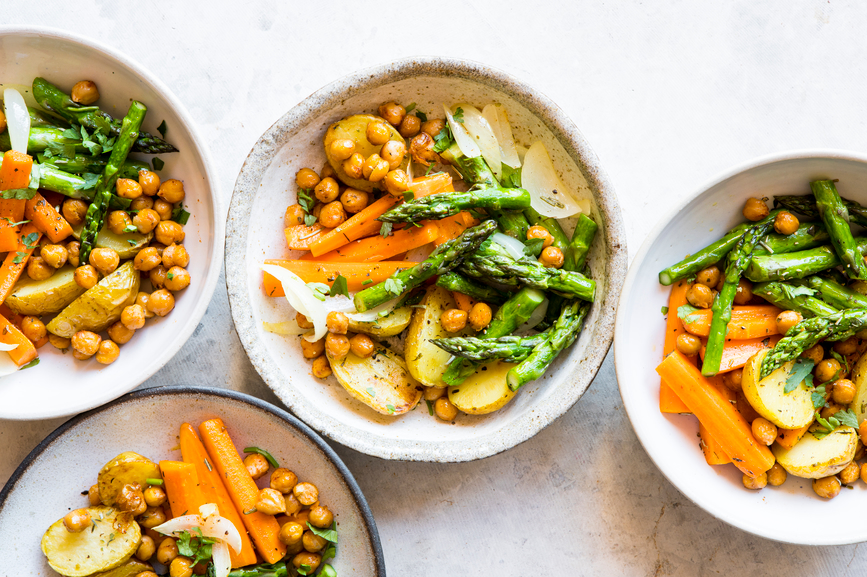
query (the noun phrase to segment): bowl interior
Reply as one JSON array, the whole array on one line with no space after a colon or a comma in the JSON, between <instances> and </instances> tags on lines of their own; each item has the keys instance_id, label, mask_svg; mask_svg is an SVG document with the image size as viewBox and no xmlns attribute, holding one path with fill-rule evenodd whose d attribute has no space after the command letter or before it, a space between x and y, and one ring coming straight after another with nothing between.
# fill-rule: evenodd
<instances>
[{"instance_id":1,"label":"bowl interior","mask_svg":"<svg viewBox=\"0 0 867 577\"><path fill-rule=\"evenodd\" d=\"M5 565L31 575L56 575L46 562L39 545L43 532L72 508L86 506L87 498L79 494L96 482L96 475L104 464L121 452L134 451L153 460L181 460L177 435L181 424L188 422L196 426L206 419L218 417L224 421L237 447L259 446L271 452L280 464L296 473L300 479L313 482L319 490L323 501L332 511L339 526L338 555L332 562L339 575L382 576L381 552L375 526L364 499L350 473L323 441L302 424L294 425L286 413L245 395L220 391L162 388L144 390L75 419L59 436L48 440L34 458L28 457L23 474L12 479L0 504L0 533L6 536L0 546ZM267 475L259 481L260 486L267 486Z\"/></svg>"},{"instance_id":2,"label":"bowl interior","mask_svg":"<svg viewBox=\"0 0 867 577\"><path fill-rule=\"evenodd\" d=\"M658 409L659 379L654 369L661 360L665 322L660 308L667 305L669 289L658 284L657 273L689 254L719 239L727 230L743 221L740 211L747 198L789 194L808 194L810 181L825 178L839 179L837 186L842 196L867 203L863 183L867 181L867 159L847 154L792 154L761 162L742 170L734 171L706 189L660 224L647 240L631 266L618 312L615 343L616 369L623 402L640 441L663 474L686 496L716 517L742 529L772 539L794 543L821 545L852 543L867 540L867 527L848 512L866 499L856 491L845 491L833 501L825 501L813 493L810 480L789 475L784 485L753 492L742 487L740 472L733 466L707 466L697 441L698 421L692 416L662 415ZM817 532L816 527L830 517L838 521Z\"/></svg>"},{"instance_id":3,"label":"bowl interior","mask_svg":"<svg viewBox=\"0 0 867 577\"><path fill-rule=\"evenodd\" d=\"M393 100L407 104L415 101L417 108L433 117L443 117L442 104L469 102L478 106L497 101L506 107L517 141L527 145L541 138L568 186L593 205L593 219L605 223L610 214L600 215L598 182L582 170L552 130L527 103L487 82L455 75L419 74L358 87L334 102L301 103L308 107L292 122L280 121L258 142L237 183L228 226L242 228L247 240L234 242L232 229L228 235L227 270L233 312L240 336L255 367L280 398L305 421L335 440L367 453L387 458L446 461L466 460L494 454L524 440L567 409L579 398L594 376L610 342L610 327L600 322L608 310L604 302L613 291L619 291L619 274L610 272L620 257L619 251L612 260L610 245L611 227L603 224L592 251L590 261L600 296L576 345L558 359L542 380L527 385L505 408L486 416L463 415L450 427L431 417L423 401L415 411L398 418L380 415L349 396L332 376L325 383L313 377L296 338L278 336L262 331L262 322L276 322L293 313L286 300L265 297L259 264L266 258L291 258L284 242L282 212L296 200L295 172L302 167L320 168L326 162L321 140L328 125L351 113L375 112L380 103ZM596 158L583 158L590 165ZM613 228L619 228L619 213ZM243 263L236 272L233 263Z\"/></svg>"},{"instance_id":4,"label":"bowl interior","mask_svg":"<svg viewBox=\"0 0 867 577\"><path fill-rule=\"evenodd\" d=\"M146 330L123 346L119 361L105 367L95 362L79 362L48 345L40 349L40 363L37 367L3 378L0 384L0 418L37 419L69 415L97 406L134 388L162 367L180 348L192 333L207 308L219 275L223 236L222 214L215 205L208 162L184 111L169 93L148 75L119 57L77 40L44 33L0 31L0 83L30 86L34 77L42 76L67 91L80 79L93 79L100 91L99 105L116 118L123 118L132 99L140 100L149 108L143 129L157 135L157 127L164 120L168 129L166 137L182 152L158 156L165 162L161 177L183 179L186 193L185 206L192 216L185 228L185 245L190 255L189 271L192 278L191 287L177 295L175 310L166 317L149 321ZM152 157L148 155L132 155L148 162Z\"/></svg>"}]
</instances>

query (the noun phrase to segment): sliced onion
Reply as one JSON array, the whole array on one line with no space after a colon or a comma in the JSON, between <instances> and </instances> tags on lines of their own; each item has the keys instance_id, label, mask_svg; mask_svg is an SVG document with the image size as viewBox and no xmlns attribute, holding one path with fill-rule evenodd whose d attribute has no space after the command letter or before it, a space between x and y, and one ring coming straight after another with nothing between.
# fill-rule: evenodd
<instances>
[{"instance_id":1,"label":"sliced onion","mask_svg":"<svg viewBox=\"0 0 867 577\"><path fill-rule=\"evenodd\" d=\"M510 236L496 231L491 237L492 241L504 247L515 260L519 260L525 256L524 251L525 245L520 241Z\"/></svg>"},{"instance_id":2,"label":"sliced onion","mask_svg":"<svg viewBox=\"0 0 867 577\"><path fill-rule=\"evenodd\" d=\"M327 298L323 304L327 312L342 312L346 313L349 312L353 313L356 312L353 300L343 295L334 295L336 296Z\"/></svg>"},{"instance_id":3,"label":"sliced onion","mask_svg":"<svg viewBox=\"0 0 867 577\"><path fill-rule=\"evenodd\" d=\"M521 167L521 161L518 154L508 118L505 108L500 104L491 103L485 106L482 112L483 116L487 120L493 131L499 146L502 162L514 169Z\"/></svg>"},{"instance_id":4,"label":"sliced onion","mask_svg":"<svg viewBox=\"0 0 867 577\"><path fill-rule=\"evenodd\" d=\"M370 322L378 319L394 310L401 297L398 297L369 310L358 313L350 313L346 315L349 318L358 322Z\"/></svg>"},{"instance_id":5,"label":"sliced onion","mask_svg":"<svg viewBox=\"0 0 867 577\"><path fill-rule=\"evenodd\" d=\"M516 330L520 331L532 329L539 325L545 317L548 308L549 302L548 298L545 298L542 302L531 314L527 321Z\"/></svg>"},{"instance_id":6,"label":"sliced onion","mask_svg":"<svg viewBox=\"0 0 867 577\"><path fill-rule=\"evenodd\" d=\"M231 560L228 546L223 541L219 541L212 546L212 560L216 577L227 577L231 570Z\"/></svg>"},{"instance_id":7,"label":"sliced onion","mask_svg":"<svg viewBox=\"0 0 867 577\"><path fill-rule=\"evenodd\" d=\"M458 105L463 111L464 127L472 138L476 141L483 157L498 179L502 178L502 163L499 143L491 126L479 110L475 107L469 104L463 104Z\"/></svg>"},{"instance_id":8,"label":"sliced onion","mask_svg":"<svg viewBox=\"0 0 867 577\"><path fill-rule=\"evenodd\" d=\"M581 209L581 212L587 215L590 215L592 211L592 207L591 203L589 199L577 199L577 203Z\"/></svg>"},{"instance_id":9,"label":"sliced onion","mask_svg":"<svg viewBox=\"0 0 867 577\"><path fill-rule=\"evenodd\" d=\"M425 245L411 249L406 254L404 261L407 262L416 262L414 263L422 262L428 258L435 248L431 242Z\"/></svg>"},{"instance_id":10,"label":"sliced onion","mask_svg":"<svg viewBox=\"0 0 867 577\"><path fill-rule=\"evenodd\" d=\"M17 372L19 369L18 365L16 364L8 354L0 354L0 377L9 375Z\"/></svg>"},{"instance_id":11,"label":"sliced onion","mask_svg":"<svg viewBox=\"0 0 867 577\"><path fill-rule=\"evenodd\" d=\"M296 336L304 334L309 329L304 329L300 327L295 319L289 319L291 320L275 323L263 322L263 327L267 332L284 336Z\"/></svg>"},{"instance_id":12,"label":"sliced onion","mask_svg":"<svg viewBox=\"0 0 867 577\"><path fill-rule=\"evenodd\" d=\"M516 144L516 150L519 159L522 164L524 163L525 157L528 150L527 148L522 145L518 144Z\"/></svg>"},{"instance_id":13,"label":"sliced onion","mask_svg":"<svg viewBox=\"0 0 867 577\"><path fill-rule=\"evenodd\" d=\"M206 520L199 515L184 515L170 520L154 528L158 532L165 535L172 535L187 531L200 530L203 536L223 541L237 553L241 550L241 539L239 531L229 519L216 515L209 516Z\"/></svg>"},{"instance_id":14,"label":"sliced onion","mask_svg":"<svg viewBox=\"0 0 867 577\"><path fill-rule=\"evenodd\" d=\"M327 332L326 323L327 312L322 302L316 299L311 290L299 276L284 268L276 265L264 264L260 267L280 282L282 286L287 300L294 309L304 315L308 320L314 324L314 334L303 337L310 342L314 342L324 337Z\"/></svg>"},{"instance_id":15,"label":"sliced onion","mask_svg":"<svg viewBox=\"0 0 867 577\"><path fill-rule=\"evenodd\" d=\"M15 349L20 345L16 344L12 344L0 342L0 351L10 351Z\"/></svg>"},{"instance_id":16,"label":"sliced onion","mask_svg":"<svg viewBox=\"0 0 867 577\"><path fill-rule=\"evenodd\" d=\"M525 157L521 177L522 186L531 193L531 206L542 215L554 218L567 218L580 213L581 209L556 172L547 150L541 141L537 141L529 149Z\"/></svg>"},{"instance_id":17,"label":"sliced onion","mask_svg":"<svg viewBox=\"0 0 867 577\"><path fill-rule=\"evenodd\" d=\"M26 154L30 131L30 117L23 97L15 88L6 88L3 92L4 107L10 139L11 149Z\"/></svg>"},{"instance_id":18,"label":"sliced onion","mask_svg":"<svg viewBox=\"0 0 867 577\"><path fill-rule=\"evenodd\" d=\"M481 155L481 150L474 140L467 132L461 123L456 122L451 112L447 106L443 105L447 121L456 142L462 153L469 158L474 158Z\"/></svg>"},{"instance_id":19,"label":"sliced onion","mask_svg":"<svg viewBox=\"0 0 867 577\"><path fill-rule=\"evenodd\" d=\"M199 511L200 515L204 520L213 515L219 515L219 510L218 506L214 503L207 503L200 506Z\"/></svg>"}]
</instances>

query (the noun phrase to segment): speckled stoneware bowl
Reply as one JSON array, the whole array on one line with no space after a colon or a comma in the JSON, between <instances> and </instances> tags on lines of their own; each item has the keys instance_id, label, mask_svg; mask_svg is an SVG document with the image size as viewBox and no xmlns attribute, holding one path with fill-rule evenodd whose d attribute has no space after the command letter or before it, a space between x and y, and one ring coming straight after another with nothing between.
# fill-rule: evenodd
<instances>
[{"instance_id":1,"label":"speckled stoneware bowl","mask_svg":"<svg viewBox=\"0 0 867 577\"><path fill-rule=\"evenodd\" d=\"M42 419L71 415L90 409L130 391L158 371L181 349L198 325L211 299L220 274L224 235L223 212L215 184L213 165L206 147L186 109L167 86L139 65L114 49L63 31L33 27L15 28L0 27L0 82L29 86L37 75L68 89L81 79L92 79L100 90L99 106L117 118L123 118L133 97L148 106L144 129L155 134L162 121L168 126L167 139L180 148L178 153L158 155L166 164L160 173L163 178L177 178L184 182L186 196L184 203L192 217L184 228L186 236L184 243L190 255L191 286L177 296L175 309L166 317L153 320L121 349L119 360L107 367L94 361L80 362L48 345L40 350L40 365L3 378L0 384L0 419ZM150 161L151 156L142 154L139 159Z\"/></svg>"},{"instance_id":2,"label":"speckled stoneware bowl","mask_svg":"<svg viewBox=\"0 0 867 577\"><path fill-rule=\"evenodd\" d=\"M570 408L581 397L593 379L612 341L614 312L626 269L626 245L615 192L591 149L570 118L545 96L506 74L477 63L451 59L421 58L405 60L352 74L321 89L284 115L256 142L237 179L227 223L226 277L233 316L240 339L257 371L278 396L300 418L330 438L362 452L387 459L451 462L479 459L507 449L533 436ZM481 105L497 101L506 107L517 140L526 145L542 139L567 185L581 197L591 200L593 217L601 226L590 257L593 276L598 282L597 300L578 342L538 381L526 386L505 408L485 416L460 415L453 426L429 416L424 406L401 417L382 416L349 396L332 376L324 382L312 376L297 339L264 332L262 322L275 322L294 314L285 300L264 296L260 264L267 258L289 258L283 233L284 208L296 201L295 173L302 167L322 167L325 161L322 138L328 125L349 114L373 112L388 100L417 104L419 110L441 117L442 104L466 101Z\"/></svg>"},{"instance_id":3,"label":"speckled stoneware bowl","mask_svg":"<svg viewBox=\"0 0 867 577\"><path fill-rule=\"evenodd\" d=\"M96 482L97 474L104 464L121 452L134 451L153 460L179 460L178 433L181 424L188 422L196 426L206 419L218 417L224 421L237 447L259 446L271 452L280 464L296 473L300 479L312 482L318 487L322 501L333 511L338 524L339 540L337 557L330 562L341 577L384 577L386 573L377 528L366 501L351 473L332 449L311 429L283 410L251 396L232 391L191 387L160 387L136 391L95 410L75 417L62 425L37 446L23 461L0 493L0 567L15 568L17 575L54 576L40 549L41 536L49 526L73 508L87 506L87 497L80 494ZM259 480L260 487L267 486L268 475Z\"/></svg>"}]
</instances>

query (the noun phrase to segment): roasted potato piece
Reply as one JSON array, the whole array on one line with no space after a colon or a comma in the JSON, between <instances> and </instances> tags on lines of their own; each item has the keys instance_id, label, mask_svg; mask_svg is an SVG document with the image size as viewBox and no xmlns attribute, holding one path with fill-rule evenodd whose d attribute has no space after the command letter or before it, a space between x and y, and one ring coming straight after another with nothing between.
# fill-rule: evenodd
<instances>
[{"instance_id":1,"label":"roasted potato piece","mask_svg":"<svg viewBox=\"0 0 867 577\"><path fill-rule=\"evenodd\" d=\"M116 270L104 278L97 284L83 293L59 313L47 326L48 331L58 336L70 339L78 330L102 331L119 319L124 308L134 303L140 286L140 274L133 267L133 260L124 263Z\"/></svg>"},{"instance_id":2,"label":"roasted potato piece","mask_svg":"<svg viewBox=\"0 0 867 577\"><path fill-rule=\"evenodd\" d=\"M351 396L366 404L379 413L390 415L398 415L408 412L418 404L422 395L422 389L419 383L410 375L402 358L386 347L378 344L372 357L363 359L350 352L347 356L340 360L329 358L334 376Z\"/></svg>"},{"instance_id":3,"label":"roasted potato piece","mask_svg":"<svg viewBox=\"0 0 867 577\"><path fill-rule=\"evenodd\" d=\"M111 248L117 252L121 260L131 259L141 250L147 246L153 237L153 233L143 234L135 232L118 235L114 233L106 227L103 227L97 236L94 246L97 248ZM76 239L80 239L80 234L83 224L73 228L73 235Z\"/></svg>"},{"instance_id":4,"label":"roasted potato piece","mask_svg":"<svg viewBox=\"0 0 867 577\"><path fill-rule=\"evenodd\" d=\"M843 426L838 428L828 435L821 439L816 438L813 433L814 428L807 432L804 437L790 449L786 449L775 443L772 450L778 462L788 473L800 477L814 479L821 478L836 474L842 470L853 460L858 442L858 432L851 427Z\"/></svg>"},{"instance_id":5,"label":"roasted potato piece","mask_svg":"<svg viewBox=\"0 0 867 577\"><path fill-rule=\"evenodd\" d=\"M354 115L345 118L331 125L326 132L324 139L324 144L329 163L336 173L339 180L350 187L368 192L374 190L375 184L367 180L353 178L347 175L342 166L343 160L331 157L331 143L336 140L343 139L352 139L355 143L355 152L359 153L366 159L371 155L380 152L382 145L373 145L367 138L366 134L368 124L372 121L383 122L390 132L390 140L400 141L406 144L404 139L395 128L382 118L371 115ZM399 167L405 170L407 163L406 159Z\"/></svg>"},{"instance_id":6,"label":"roasted potato piece","mask_svg":"<svg viewBox=\"0 0 867 577\"><path fill-rule=\"evenodd\" d=\"M75 533L66 530L62 518L51 525L42 538L41 546L50 566L60 574L69 577L83 577L117 568L127 562L137 549L141 538L141 529L130 514L121 512L111 507L99 506L88 508L93 524L92 528Z\"/></svg>"},{"instance_id":7,"label":"roasted potato piece","mask_svg":"<svg viewBox=\"0 0 867 577\"><path fill-rule=\"evenodd\" d=\"M486 414L500 409L504 406L515 396L516 392L510 389L507 382L507 374L516 364L500 361L495 362L481 366L478 370L459 386L450 388L448 394L449 400L461 411L471 414Z\"/></svg>"},{"instance_id":8,"label":"roasted potato piece","mask_svg":"<svg viewBox=\"0 0 867 577\"><path fill-rule=\"evenodd\" d=\"M380 338L390 337L401 333L410 323L412 316L414 310L410 307L402 307L394 310L386 316L373 321L361 321L353 320L352 315L347 315L349 322L349 331L359 333L363 333Z\"/></svg>"},{"instance_id":9,"label":"roasted potato piece","mask_svg":"<svg viewBox=\"0 0 867 577\"><path fill-rule=\"evenodd\" d=\"M862 355L853 368L851 378L856 387L855 397L850 405L850 407L857 417L859 424L867 418L867 355Z\"/></svg>"},{"instance_id":10,"label":"roasted potato piece","mask_svg":"<svg viewBox=\"0 0 867 577\"><path fill-rule=\"evenodd\" d=\"M797 429L810 424L815 416L810 391L803 380L795 389L788 393L784 392L786 381L795 361L787 363L763 379L759 380L762 360L769 351L764 350L750 358L743 370L742 383L743 392L747 400L760 415L779 427L787 429Z\"/></svg>"},{"instance_id":11,"label":"roasted potato piece","mask_svg":"<svg viewBox=\"0 0 867 577\"><path fill-rule=\"evenodd\" d=\"M77 284L74 279L74 268L69 264L59 269L48 279L36 281L26 275L22 275L14 287L11 295L6 299L5 304L16 314L39 316L59 312L83 293L85 289Z\"/></svg>"},{"instance_id":12,"label":"roasted potato piece","mask_svg":"<svg viewBox=\"0 0 867 577\"><path fill-rule=\"evenodd\" d=\"M130 558L127 562L120 566L110 570L94 574L90 577L134 577L145 571L151 571L152 569L151 565L140 561L134 558Z\"/></svg>"},{"instance_id":13,"label":"roasted potato piece","mask_svg":"<svg viewBox=\"0 0 867 577\"><path fill-rule=\"evenodd\" d=\"M124 485L132 483L137 483L143 487L147 486L146 478L160 479L161 475L158 465L149 459L131 451L122 453L107 463L98 474L98 484L100 499L104 505L114 505L117 497Z\"/></svg>"}]
</instances>

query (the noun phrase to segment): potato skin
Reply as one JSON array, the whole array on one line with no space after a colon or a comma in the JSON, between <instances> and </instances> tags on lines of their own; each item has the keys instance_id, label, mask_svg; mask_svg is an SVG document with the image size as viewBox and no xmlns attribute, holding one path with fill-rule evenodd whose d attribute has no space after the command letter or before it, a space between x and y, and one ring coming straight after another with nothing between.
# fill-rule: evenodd
<instances>
[{"instance_id":1,"label":"potato skin","mask_svg":"<svg viewBox=\"0 0 867 577\"><path fill-rule=\"evenodd\" d=\"M340 181L352 188L369 192L374 190L375 184L365 179L352 178L343 170L343 160L333 157L330 144L336 140L349 139L355 141L355 152L360 154L365 160L374 153L379 154L382 145L377 146L369 142L366 133L369 122L383 122L390 132L390 140L403 142L406 146L405 140L396 129L382 118L372 115L359 114L347 117L331 125L326 132L324 139L324 147L329 164L335 172ZM405 160L401 163L400 168L406 169L407 161Z\"/></svg>"},{"instance_id":2,"label":"potato skin","mask_svg":"<svg viewBox=\"0 0 867 577\"><path fill-rule=\"evenodd\" d=\"M413 309L410 307L402 307L392 311L392 312L383 318L372 321L357 321L348 316L349 324L350 332L363 333L380 338L386 338L399 334L410 324L413 314Z\"/></svg>"},{"instance_id":3,"label":"potato skin","mask_svg":"<svg viewBox=\"0 0 867 577\"><path fill-rule=\"evenodd\" d=\"M444 312L457 307L455 300L447 289L434 285L427 287L425 296L420 303L420 307L415 309L406 338L404 355L409 370L413 377L426 386L441 388L446 386L441 377L446 369L446 364L452 355L429 342L433 339L472 335L472 331L468 328L456 333L449 333L440 325L440 318Z\"/></svg>"},{"instance_id":4,"label":"potato skin","mask_svg":"<svg viewBox=\"0 0 867 577\"><path fill-rule=\"evenodd\" d=\"M409 373L403 359L385 346L377 344L374 354L368 358L361 358L351 352L342 359L338 360L328 357L334 376L351 396L364 403L374 410L385 415L400 415L412 410L419 402L422 396L422 387Z\"/></svg>"},{"instance_id":5,"label":"potato skin","mask_svg":"<svg viewBox=\"0 0 867 577\"><path fill-rule=\"evenodd\" d=\"M147 486L146 479L151 478L160 479L161 475L158 465L149 459L129 450L120 454L106 464L99 473L97 482L101 501L105 505L114 505L118 496L124 485L133 483L137 483L143 487Z\"/></svg>"},{"instance_id":6,"label":"potato skin","mask_svg":"<svg viewBox=\"0 0 867 577\"><path fill-rule=\"evenodd\" d=\"M779 464L790 474L804 478L817 479L836 474L846 467L853 460L858 442L858 433L853 427L843 426L837 429L822 439L817 439L811 432L807 432L802 439L790 449L786 449L777 444L773 445L772 450Z\"/></svg>"},{"instance_id":7,"label":"potato skin","mask_svg":"<svg viewBox=\"0 0 867 577\"><path fill-rule=\"evenodd\" d=\"M775 425L787 429L798 429L811 423L814 417L811 392L803 381L792 391L788 393L784 392L785 383L794 362L787 363L763 379L759 380L762 360L769 351L763 350L751 357L744 368L742 379L742 389L747 400L757 413Z\"/></svg>"},{"instance_id":8,"label":"potato skin","mask_svg":"<svg viewBox=\"0 0 867 577\"><path fill-rule=\"evenodd\" d=\"M449 389L449 400L461 411L470 414L485 414L493 412L502 408L515 396L516 392L510 389L507 382L507 374L516 364L496 361L480 368L460 385Z\"/></svg>"},{"instance_id":9,"label":"potato skin","mask_svg":"<svg viewBox=\"0 0 867 577\"><path fill-rule=\"evenodd\" d=\"M862 355L853 368L851 378L856 387L855 397L850 406L857 417L859 424L867 418L867 355Z\"/></svg>"},{"instance_id":10,"label":"potato skin","mask_svg":"<svg viewBox=\"0 0 867 577\"><path fill-rule=\"evenodd\" d=\"M14 312L21 315L40 316L59 312L83 293L85 289L77 284L74 279L75 268L70 265L66 265L59 269L48 279L36 281L23 274L4 303Z\"/></svg>"}]
</instances>

